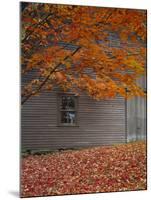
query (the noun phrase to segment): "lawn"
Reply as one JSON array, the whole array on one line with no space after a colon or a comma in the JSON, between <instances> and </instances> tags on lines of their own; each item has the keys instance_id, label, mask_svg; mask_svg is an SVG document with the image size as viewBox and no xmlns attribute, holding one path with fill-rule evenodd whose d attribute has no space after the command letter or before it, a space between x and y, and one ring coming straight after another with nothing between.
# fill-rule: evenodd
<instances>
[{"instance_id":1,"label":"lawn","mask_svg":"<svg viewBox=\"0 0 151 200\"><path fill-rule=\"evenodd\" d=\"M147 186L146 185L146 146L145 142L134 142L132 143L115 145L111 146L97 147L80 150L69 151L59 152L51 154L43 155L30 155L22 159L21 168L22 166L21 175L21 196L24 197L38 196L55 195L72 194L87 193L119 191L140 190L145 190Z\"/></svg>"}]
</instances>

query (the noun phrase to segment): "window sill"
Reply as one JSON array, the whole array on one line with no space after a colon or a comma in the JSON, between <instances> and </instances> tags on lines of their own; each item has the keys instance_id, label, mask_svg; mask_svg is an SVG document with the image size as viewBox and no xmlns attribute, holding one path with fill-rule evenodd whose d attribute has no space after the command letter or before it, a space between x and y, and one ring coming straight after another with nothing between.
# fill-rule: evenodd
<instances>
[{"instance_id":1,"label":"window sill","mask_svg":"<svg viewBox=\"0 0 151 200\"><path fill-rule=\"evenodd\" d=\"M78 127L80 126L76 124L74 125L67 125L59 124L61 125L57 125L57 127Z\"/></svg>"}]
</instances>

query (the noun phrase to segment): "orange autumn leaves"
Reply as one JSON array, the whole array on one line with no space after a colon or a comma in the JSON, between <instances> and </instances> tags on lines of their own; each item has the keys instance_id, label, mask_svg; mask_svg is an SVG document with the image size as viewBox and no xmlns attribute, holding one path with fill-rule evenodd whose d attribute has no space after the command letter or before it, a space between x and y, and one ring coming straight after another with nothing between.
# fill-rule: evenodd
<instances>
[{"instance_id":1,"label":"orange autumn leaves","mask_svg":"<svg viewBox=\"0 0 151 200\"><path fill-rule=\"evenodd\" d=\"M23 11L21 15L22 25L22 38L21 45L22 51L21 60L24 76L36 69L37 73L36 80L39 79L37 86L32 80L22 88L22 97L26 99L34 94L41 92L46 89L53 89L56 85L64 90L69 90L78 93L84 92L96 99L106 99L116 97L116 95L121 95L127 98L127 97L144 95L142 88L138 87L136 82L145 72L144 68L146 59L146 12L142 10L137 10L113 8L103 8L83 6L78 6L58 5L38 3L30 3ZM110 33L114 33L117 38L111 39L110 37ZM113 39L115 43L120 44L120 46L111 45ZM91 69L92 73L86 74L87 69ZM126 95L126 87L130 91Z\"/></svg>"},{"instance_id":2,"label":"orange autumn leaves","mask_svg":"<svg viewBox=\"0 0 151 200\"><path fill-rule=\"evenodd\" d=\"M111 146L103 147L95 147L81 150L71 151L67 151L60 153L56 153L44 155L30 155L22 159L21 163L22 167L21 176L21 196L24 197L40 196L74 194L86 193L107 192L120 191L141 190L145 190L147 186L146 173L146 146L145 142L141 141L142 142L135 142L127 144L123 144Z\"/></svg>"}]
</instances>

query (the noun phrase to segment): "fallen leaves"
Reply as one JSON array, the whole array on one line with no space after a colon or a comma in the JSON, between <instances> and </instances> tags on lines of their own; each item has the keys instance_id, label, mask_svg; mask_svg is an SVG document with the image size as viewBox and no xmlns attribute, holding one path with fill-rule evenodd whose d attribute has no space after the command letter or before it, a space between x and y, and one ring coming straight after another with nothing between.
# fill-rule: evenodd
<instances>
[{"instance_id":1,"label":"fallen leaves","mask_svg":"<svg viewBox=\"0 0 151 200\"><path fill-rule=\"evenodd\" d=\"M146 189L146 146L145 142L133 142L133 143L102 147L95 147L82 150L70 151L59 152L51 154L43 155L31 155L27 157L22 159L21 180L21 197L42 196L52 195L75 194L85 193L108 192L119 191L138 190L142 190Z\"/></svg>"}]
</instances>

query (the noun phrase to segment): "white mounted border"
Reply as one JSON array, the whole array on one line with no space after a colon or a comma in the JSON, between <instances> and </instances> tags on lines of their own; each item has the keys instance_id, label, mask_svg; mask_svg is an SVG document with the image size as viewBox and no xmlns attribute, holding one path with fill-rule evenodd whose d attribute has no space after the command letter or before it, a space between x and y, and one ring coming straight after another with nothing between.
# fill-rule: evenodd
<instances>
[{"instance_id":1,"label":"white mounted border","mask_svg":"<svg viewBox=\"0 0 151 200\"><path fill-rule=\"evenodd\" d=\"M0 45L1 49L0 56L1 54L0 73L0 92L1 96L0 111L0 130L1 137L0 140L0 155L1 153L0 162L0 199L10 200L14 199L18 199L17 192L18 194L19 180L19 110L20 110L19 103L19 57L19 0L2 0L0 6L0 26L1 30L0 34ZM148 199L151 194L151 128L150 123L151 116L150 112L151 108L151 102L150 98L151 94L151 56L151 9L151 0L83 0L54 0L50 1L28 0L28 2L36 2L59 3L63 4L86 5L106 7L134 8L143 9L148 9L148 78L148 145L148 191L122 192L108 193L94 194L80 195L62 196L52 197L30 198L25 199L35 200L37 199L50 200L99 200L100 198L103 200L117 200L138 199L136 200Z\"/></svg>"}]
</instances>

